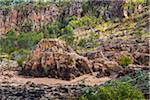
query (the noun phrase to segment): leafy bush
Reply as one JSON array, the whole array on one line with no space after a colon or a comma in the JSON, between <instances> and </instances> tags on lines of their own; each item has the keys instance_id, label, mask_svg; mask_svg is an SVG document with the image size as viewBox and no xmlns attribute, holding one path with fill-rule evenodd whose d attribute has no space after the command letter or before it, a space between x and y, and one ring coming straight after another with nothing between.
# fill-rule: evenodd
<instances>
[{"instance_id":1,"label":"leafy bush","mask_svg":"<svg viewBox=\"0 0 150 100\"><path fill-rule=\"evenodd\" d=\"M94 87L94 88L87 89L85 94L84 95L80 97L80 100L143 100L144 98L144 97L141 91L137 90L137 89L132 87L131 85L124 82L115 81L111 81L109 82L103 86Z\"/></svg>"},{"instance_id":2,"label":"leafy bush","mask_svg":"<svg viewBox=\"0 0 150 100\"><path fill-rule=\"evenodd\" d=\"M82 17L80 20L75 19L77 20L72 20L69 22L69 26L70 24L73 28L84 27L94 27L95 26L96 18L93 17L93 19L87 16Z\"/></svg>"},{"instance_id":3,"label":"leafy bush","mask_svg":"<svg viewBox=\"0 0 150 100\"><path fill-rule=\"evenodd\" d=\"M68 26L61 30L62 36L58 38L65 40L67 44L73 47L74 43L74 41L76 38L74 32L73 34L73 29L69 24Z\"/></svg>"},{"instance_id":4,"label":"leafy bush","mask_svg":"<svg viewBox=\"0 0 150 100\"><path fill-rule=\"evenodd\" d=\"M127 74L124 76L119 77L118 80L122 82L126 82L129 83L136 88L140 89L142 92L146 94L149 93L149 76L148 72L147 72L143 70L144 71L140 70L135 70L137 71L132 71L132 72Z\"/></svg>"},{"instance_id":5,"label":"leafy bush","mask_svg":"<svg viewBox=\"0 0 150 100\"><path fill-rule=\"evenodd\" d=\"M87 16L85 16L81 18L80 21L81 21L83 25L88 26L94 27L95 25L95 24L91 18Z\"/></svg>"},{"instance_id":6,"label":"leafy bush","mask_svg":"<svg viewBox=\"0 0 150 100\"><path fill-rule=\"evenodd\" d=\"M70 24L74 29L79 27L83 26L82 22L79 20L73 20L69 22L69 26Z\"/></svg>"},{"instance_id":7,"label":"leafy bush","mask_svg":"<svg viewBox=\"0 0 150 100\"><path fill-rule=\"evenodd\" d=\"M19 35L17 40L19 48L30 49L31 49L44 37L43 33L39 33L29 32L27 33L20 33L20 35Z\"/></svg>"},{"instance_id":8,"label":"leafy bush","mask_svg":"<svg viewBox=\"0 0 150 100\"><path fill-rule=\"evenodd\" d=\"M118 59L119 64L125 68L126 67L130 64L132 63L132 59L128 56L126 56L122 55L121 57L120 55L119 61Z\"/></svg>"},{"instance_id":9,"label":"leafy bush","mask_svg":"<svg viewBox=\"0 0 150 100\"><path fill-rule=\"evenodd\" d=\"M18 36L17 33L14 31L13 30L9 31L6 35L7 36L1 37L0 42L1 46L0 47L1 51L0 49L1 54L5 54L1 56L3 57L0 57L2 59L4 58L16 60L21 67L25 59L29 53L29 52L43 37L43 33L35 33L31 32L25 33L20 33Z\"/></svg>"},{"instance_id":10,"label":"leafy bush","mask_svg":"<svg viewBox=\"0 0 150 100\"><path fill-rule=\"evenodd\" d=\"M147 34L147 32L145 32L140 29L138 31L131 33L136 35L140 38L142 38L142 35Z\"/></svg>"},{"instance_id":11,"label":"leafy bush","mask_svg":"<svg viewBox=\"0 0 150 100\"><path fill-rule=\"evenodd\" d=\"M16 41L17 37L15 31L12 30L8 32L7 33L5 37L0 37L1 38L0 41L1 47L0 45L1 51L2 52L4 52L9 53L15 50L17 44Z\"/></svg>"},{"instance_id":12,"label":"leafy bush","mask_svg":"<svg viewBox=\"0 0 150 100\"><path fill-rule=\"evenodd\" d=\"M52 24L48 25L48 29L47 27L49 35L47 36L51 37L53 33L53 37L54 35L54 33L56 37L60 35L60 23L58 22L53 22Z\"/></svg>"},{"instance_id":13,"label":"leafy bush","mask_svg":"<svg viewBox=\"0 0 150 100\"><path fill-rule=\"evenodd\" d=\"M68 26L71 21L76 21L77 19L77 17L75 16L69 16L71 17L64 18L64 19L60 21L61 25L61 28L66 28L64 27Z\"/></svg>"}]
</instances>

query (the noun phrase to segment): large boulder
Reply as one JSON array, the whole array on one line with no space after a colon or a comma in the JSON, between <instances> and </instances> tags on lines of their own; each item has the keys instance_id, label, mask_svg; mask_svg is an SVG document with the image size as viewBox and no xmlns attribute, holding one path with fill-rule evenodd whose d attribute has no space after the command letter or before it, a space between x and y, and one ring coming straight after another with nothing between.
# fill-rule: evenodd
<instances>
[{"instance_id":1,"label":"large boulder","mask_svg":"<svg viewBox=\"0 0 150 100\"><path fill-rule=\"evenodd\" d=\"M64 79L65 80L69 80L79 76L83 74L92 73L92 69L91 71L92 66L91 62L85 57L83 57L75 53L70 47L65 44L65 42L55 39L44 39L42 40L41 40L33 51L29 56L27 59L25 64L22 70L22 74L33 76L38 76L36 77L42 76L46 76L54 78Z\"/></svg>"}]
</instances>

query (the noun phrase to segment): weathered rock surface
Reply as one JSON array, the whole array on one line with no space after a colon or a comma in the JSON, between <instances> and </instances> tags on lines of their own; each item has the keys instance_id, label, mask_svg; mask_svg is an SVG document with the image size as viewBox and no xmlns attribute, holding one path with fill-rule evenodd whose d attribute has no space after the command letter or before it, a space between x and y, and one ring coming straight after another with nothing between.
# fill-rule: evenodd
<instances>
[{"instance_id":1,"label":"weathered rock surface","mask_svg":"<svg viewBox=\"0 0 150 100\"><path fill-rule=\"evenodd\" d=\"M92 69L91 71L92 65L89 60L85 57L80 56L73 51L70 47L66 45L63 41L50 39L44 39L42 40L41 40L35 49L29 57L26 62L23 69L23 72L28 75L35 76L47 76L55 78L66 79L64 80L69 80L84 74L88 73L92 73Z\"/></svg>"},{"instance_id":2,"label":"weathered rock surface","mask_svg":"<svg viewBox=\"0 0 150 100\"><path fill-rule=\"evenodd\" d=\"M0 84L0 96L1 100L34 100L32 99L37 100L57 100L55 99L60 100L74 100L78 99L82 94L83 96L83 88L87 88L89 86L81 85L67 85L53 86L43 85L45 84L38 85L31 82L27 82L26 84L21 84L13 85L10 83L6 83L8 82Z\"/></svg>"},{"instance_id":3,"label":"weathered rock surface","mask_svg":"<svg viewBox=\"0 0 150 100\"><path fill-rule=\"evenodd\" d=\"M45 39L41 40L33 51L29 56L22 70L22 73L26 75L39 77L43 76L47 76L52 78L56 78L66 80L70 80L85 74L93 73L94 72L98 72L101 74L109 73L109 74L105 76L109 76L111 73L112 72L118 72L123 69L117 64L119 63L112 61L107 60L109 59L101 58L97 58L93 59L88 57L81 56L77 54L68 46L63 41L52 39Z\"/></svg>"},{"instance_id":4,"label":"weathered rock surface","mask_svg":"<svg viewBox=\"0 0 150 100\"><path fill-rule=\"evenodd\" d=\"M41 7L40 9L36 7L35 7L31 4L27 4L29 5L22 5L16 6L12 8L4 9L0 9L0 34L4 34L9 31L9 30L14 29L18 31L31 31L31 29L36 30L34 31L38 31L42 28L41 27L53 22L54 21L58 18L59 13L58 13L59 11L57 6L53 4L48 6L49 7Z\"/></svg>"},{"instance_id":5,"label":"weathered rock surface","mask_svg":"<svg viewBox=\"0 0 150 100\"><path fill-rule=\"evenodd\" d=\"M90 10L93 9L97 17L102 17L106 20L112 19L115 18L122 18L123 16L127 17L129 12L123 9L122 5L128 0L118 0L120 1L112 0L107 1L101 0L95 0L97 1L92 0L88 0L88 3L87 1L86 5L89 4L90 8L91 9L84 8L82 4L83 4L82 0L74 0L76 1L71 1L67 2L65 1L64 5L59 7L59 6L53 3L47 6L48 5L35 5L31 3L25 4L22 5L22 4L11 7L4 8L0 8L0 35L3 34L5 34L12 29L14 29L17 31L21 32L35 30L33 31L38 31L44 26L55 21L55 20L65 18L69 16L77 16L79 19L82 15L83 17L87 12L91 13ZM138 5L138 3L135 8L135 12L135 13L143 11L142 5ZM134 12L130 12L130 13L134 13ZM90 11L85 11L88 10Z\"/></svg>"},{"instance_id":6,"label":"weathered rock surface","mask_svg":"<svg viewBox=\"0 0 150 100\"><path fill-rule=\"evenodd\" d=\"M148 41L149 41L148 39L142 40L139 39L135 37L128 37L128 39L126 40L114 38L108 41L111 41L107 43L106 41L101 43L100 49L96 52L100 52L99 51L103 52L104 56L107 58L112 61L116 61L117 62L119 57L123 55L129 56L131 59L134 65L135 64L148 66L149 64L149 57L150 59L149 50L149 45Z\"/></svg>"}]
</instances>

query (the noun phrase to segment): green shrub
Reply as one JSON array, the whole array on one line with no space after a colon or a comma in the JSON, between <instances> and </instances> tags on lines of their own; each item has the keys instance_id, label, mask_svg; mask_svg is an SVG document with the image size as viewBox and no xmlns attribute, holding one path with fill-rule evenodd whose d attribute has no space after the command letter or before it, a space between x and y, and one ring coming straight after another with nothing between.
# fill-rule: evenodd
<instances>
[{"instance_id":1,"label":"green shrub","mask_svg":"<svg viewBox=\"0 0 150 100\"><path fill-rule=\"evenodd\" d=\"M74 41L76 38L74 33L73 32L73 28L69 25L67 26L63 29L61 30L62 36L58 38L65 40L68 45L73 46L74 45Z\"/></svg>"},{"instance_id":2,"label":"green shrub","mask_svg":"<svg viewBox=\"0 0 150 100\"><path fill-rule=\"evenodd\" d=\"M126 67L130 64L132 63L132 59L128 56L125 56L124 55L120 56L120 58L118 60L119 64L125 68Z\"/></svg>"},{"instance_id":3,"label":"green shrub","mask_svg":"<svg viewBox=\"0 0 150 100\"><path fill-rule=\"evenodd\" d=\"M119 81L124 82L130 83L130 84L136 88L140 89L142 92L147 94L149 91L149 73L143 70L144 71L140 70L135 70L137 71L133 71L133 72L126 75L118 78Z\"/></svg>"},{"instance_id":4,"label":"green shrub","mask_svg":"<svg viewBox=\"0 0 150 100\"><path fill-rule=\"evenodd\" d=\"M10 53L13 51L15 50L13 49L15 49L17 45L16 41L17 39L16 32L12 30L8 32L7 32L5 37L0 37L1 38L0 41L1 47L0 45L1 51L1 52Z\"/></svg>"},{"instance_id":5,"label":"green shrub","mask_svg":"<svg viewBox=\"0 0 150 100\"><path fill-rule=\"evenodd\" d=\"M103 86L98 86L93 88L87 89L84 95L80 97L80 100L144 100L144 97L141 91L137 90L137 89L132 87L131 85L124 82L114 81L110 81L110 83L108 83Z\"/></svg>"},{"instance_id":6,"label":"green shrub","mask_svg":"<svg viewBox=\"0 0 150 100\"><path fill-rule=\"evenodd\" d=\"M143 35L148 33L143 31L144 30L138 29L138 31L131 33L137 35L140 39L142 36Z\"/></svg>"},{"instance_id":7,"label":"green shrub","mask_svg":"<svg viewBox=\"0 0 150 100\"><path fill-rule=\"evenodd\" d=\"M78 46L82 48L94 48L98 46L99 44L97 40L99 39L99 34L97 34L93 32L91 32L89 36L87 38L83 38L79 40Z\"/></svg>"},{"instance_id":8,"label":"green shrub","mask_svg":"<svg viewBox=\"0 0 150 100\"><path fill-rule=\"evenodd\" d=\"M87 26L89 26L94 27L95 25L95 24L91 18L87 16L85 16L80 19L80 20L82 23L82 25Z\"/></svg>"},{"instance_id":9,"label":"green shrub","mask_svg":"<svg viewBox=\"0 0 150 100\"><path fill-rule=\"evenodd\" d=\"M30 49L31 49L44 37L43 33L39 33L29 32L27 33L20 33L20 35L19 35L17 40L19 48Z\"/></svg>"},{"instance_id":10,"label":"green shrub","mask_svg":"<svg viewBox=\"0 0 150 100\"><path fill-rule=\"evenodd\" d=\"M60 21L61 25L61 28L66 28L64 27L68 26L71 21L76 21L77 19L77 17L75 16L69 16L71 17L64 18L64 19Z\"/></svg>"},{"instance_id":11,"label":"green shrub","mask_svg":"<svg viewBox=\"0 0 150 100\"><path fill-rule=\"evenodd\" d=\"M30 50L22 49L18 49L20 50L17 50L11 53L13 59L16 60L20 67L21 65L22 67L23 63L27 57L27 56L30 52Z\"/></svg>"},{"instance_id":12,"label":"green shrub","mask_svg":"<svg viewBox=\"0 0 150 100\"><path fill-rule=\"evenodd\" d=\"M74 29L80 27L94 27L97 25L95 24L97 19L96 17L91 18L87 16L85 16L83 17L79 20L75 19L76 20L71 20L69 23L69 25L73 27Z\"/></svg>"},{"instance_id":13,"label":"green shrub","mask_svg":"<svg viewBox=\"0 0 150 100\"><path fill-rule=\"evenodd\" d=\"M83 26L82 22L79 20L73 20L69 22L69 26L70 24L74 29L79 27Z\"/></svg>"},{"instance_id":14,"label":"green shrub","mask_svg":"<svg viewBox=\"0 0 150 100\"><path fill-rule=\"evenodd\" d=\"M49 37L53 36L58 37L60 34L60 27L61 27L59 22L53 22L52 24L48 25L47 29L48 31L48 35Z\"/></svg>"}]
</instances>

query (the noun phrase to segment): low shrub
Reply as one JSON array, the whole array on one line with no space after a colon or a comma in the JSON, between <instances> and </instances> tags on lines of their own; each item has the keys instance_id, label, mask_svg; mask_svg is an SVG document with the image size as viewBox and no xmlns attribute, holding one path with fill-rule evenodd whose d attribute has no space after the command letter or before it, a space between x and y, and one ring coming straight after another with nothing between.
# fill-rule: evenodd
<instances>
[{"instance_id":1,"label":"low shrub","mask_svg":"<svg viewBox=\"0 0 150 100\"><path fill-rule=\"evenodd\" d=\"M92 17L94 18L87 17L89 16L85 16L80 19L78 21L77 19L73 20L70 21L69 24L71 26L75 29L75 28L82 27L95 27L96 26L95 21L96 23L96 18Z\"/></svg>"},{"instance_id":2,"label":"low shrub","mask_svg":"<svg viewBox=\"0 0 150 100\"><path fill-rule=\"evenodd\" d=\"M1 38L0 41L1 47L0 45L1 51L2 52L9 53L13 51L16 47L17 43L16 42L17 37L16 34L16 32L12 30L8 32L7 31L6 36L2 37L0 37Z\"/></svg>"},{"instance_id":3,"label":"low shrub","mask_svg":"<svg viewBox=\"0 0 150 100\"><path fill-rule=\"evenodd\" d=\"M61 30L62 36L58 37L61 39L65 41L66 41L67 44L73 47L74 47L73 44L74 46L74 42L76 38L74 32L73 33L73 28L69 25L67 26Z\"/></svg>"},{"instance_id":4,"label":"low shrub","mask_svg":"<svg viewBox=\"0 0 150 100\"><path fill-rule=\"evenodd\" d=\"M121 58L118 59L119 64L123 67L125 68L126 67L130 64L132 63L132 59L128 56L123 55L119 57Z\"/></svg>"},{"instance_id":5,"label":"low shrub","mask_svg":"<svg viewBox=\"0 0 150 100\"><path fill-rule=\"evenodd\" d=\"M93 32L91 32L89 36L87 38L83 38L79 40L78 46L81 48L94 48L98 46L99 44L99 42L97 41L99 38L99 34L97 34Z\"/></svg>"},{"instance_id":6,"label":"low shrub","mask_svg":"<svg viewBox=\"0 0 150 100\"><path fill-rule=\"evenodd\" d=\"M43 33L27 32L29 33L20 33L20 34L17 39L18 47L20 48L27 49L31 49L44 37Z\"/></svg>"},{"instance_id":7,"label":"low shrub","mask_svg":"<svg viewBox=\"0 0 150 100\"><path fill-rule=\"evenodd\" d=\"M18 49L20 50L17 50L11 53L13 61L14 60L16 60L19 66L22 66L24 62L27 57L27 56L30 52L30 50L22 49Z\"/></svg>"},{"instance_id":8,"label":"low shrub","mask_svg":"<svg viewBox=\"0 0 150 100\"><path fill-rule=\"evenodd\" d=\"M125 82L129 83L136 88L137 88L142 91L142 92L146 95L144 96L148 98L149 90L149 75L148 71L142 70L134 70L136 71L132 71L124 76L118 77L120 78L116 79L122 82Z\"/></svg>"},{"instance_id":9,"label":"low shrub","mask_svg":"<svg viewBox=\"0 0 150 100\"><path fill-rule=\"evenodd\" d=\"M103 86L99 86L92 88L86 90L84 95L80 97L80 100L144 100L144 96L143 96L142 92L137 89L133 87L129 84L124 82L115 81L111 81L107 83Z\"/></svg>"}]
</instances>

